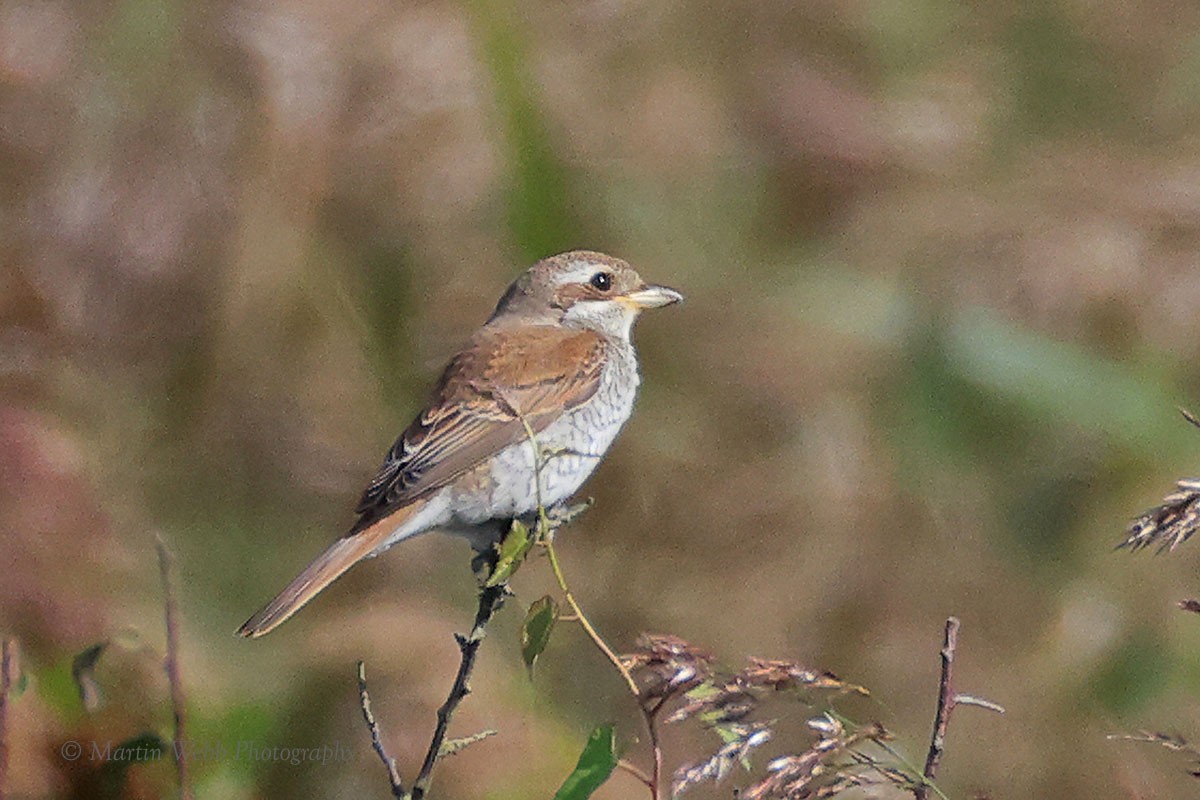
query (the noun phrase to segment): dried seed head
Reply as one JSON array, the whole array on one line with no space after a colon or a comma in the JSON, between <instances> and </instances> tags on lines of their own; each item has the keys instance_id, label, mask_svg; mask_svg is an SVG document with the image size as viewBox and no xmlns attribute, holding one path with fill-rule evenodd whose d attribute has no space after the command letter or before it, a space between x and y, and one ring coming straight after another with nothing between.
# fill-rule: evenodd
<instances>
[{"instance_id":1,"label":"dried seed head","mask_svg":"<svg viewBox=\"0 0 1200 800\"><path fill-rule=\"evenodd\" d=\"M638 638L634 652L621 656L622 662L634 675L638 682L640 691L639 698L645 708L658 707L671 698L682 694L699 685L707 678L712 657L710 653L695 647L675 636L651 634L644 634Z\"/></svg>"},{"instance_id":2,"label":"dried seed head","mask_svg":"<svg viewBox=\"0 0 1200 800\"><path fill-rule=\"evenodd\" d=\"M1186 478L1177 482L1177 491L1166 496L1162 504L1145 513L1133 521L1127 529L1126 538L1118 547L1136 550L1157 544L1159 551L1172 551L1193 535L1200 525L1200 479Z\"/></svg>"}]
</instances>

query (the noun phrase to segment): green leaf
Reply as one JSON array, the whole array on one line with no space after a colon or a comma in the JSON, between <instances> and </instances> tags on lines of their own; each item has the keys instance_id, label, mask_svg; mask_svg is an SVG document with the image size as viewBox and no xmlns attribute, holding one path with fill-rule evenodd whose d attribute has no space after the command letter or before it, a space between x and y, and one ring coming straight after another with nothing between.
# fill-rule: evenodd
<instances>
[{"instance_id":1,"label":"green leaf","mask_svg":"<svg viewBox=\"0 0 1200 800\"><path fill-rule=\"evenodd\" d=\"M508 533L500 545L497 563L485 585L490 588L507 582L517 570L534 543L530 538L528 529L521 521L514 520Z\"/></svg>"},{"instance_id":2,"label":"green leaf","mask_svg":"<svg viewBox=\"0 0 1200 800\"><path fill-rule=\"evenodd\" d=\"M559 605L553 597L546 595L531 604L522 625L520 634L522 658L531 678L533 673L534 666L548 644L551 634L559 615Z\"/></svg>"},{"instance_id":3,"label":"green leaf","mask_svg":"<svg viewBox=\"0 0 1200 800\"><path fill-rule=\"evenodd\" d=\"M555 795L553 800L585 800L609 778L617 763L614 728L611 724L598 727L592 731L574 770L569 776Z\"/></svg>"},{"instance_id":4,"label":"green leaf","mask_svg":"<svg viewBox=\"0 0 1200 800\"><path fill-rule=\"evenodd\" d=\"M522 254L522 260L531 262L547 254L566 250L581 238L579 218L570 188L571 174L551 133L533 75L531 37L520 6L510 0L474 0L465 5L473 17L479 51L490 72L495 106L504 129L504 159L508 183L504 206L508 213L508 226L514 243Z\"/></svg>"}]
</instances>

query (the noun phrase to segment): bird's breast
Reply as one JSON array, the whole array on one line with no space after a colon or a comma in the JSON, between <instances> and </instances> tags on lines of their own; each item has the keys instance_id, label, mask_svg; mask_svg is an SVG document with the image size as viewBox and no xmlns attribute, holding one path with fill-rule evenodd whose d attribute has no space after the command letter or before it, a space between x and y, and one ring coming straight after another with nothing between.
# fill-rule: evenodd
<instances>
[{"instance_id":1,"label":"bird's breast","mask_svg":"<svg viewBox=\"0 0 1200 800\"><path fill-rule=\"evenodd\" d=\"M639 381L637 366L631 348L612 357L603 371L597 391L586 401L567 411L536 436L540 452L540 476L536 478L533 449L526 440L510 446L494 456L482 476L483 491L476 494L477 501L470 510L459 504L464 517L474 521L521 516L535 511L540 500L546 508L566 499L576 492L596 468L631 415Z\"/></svg>"}]
</instances>

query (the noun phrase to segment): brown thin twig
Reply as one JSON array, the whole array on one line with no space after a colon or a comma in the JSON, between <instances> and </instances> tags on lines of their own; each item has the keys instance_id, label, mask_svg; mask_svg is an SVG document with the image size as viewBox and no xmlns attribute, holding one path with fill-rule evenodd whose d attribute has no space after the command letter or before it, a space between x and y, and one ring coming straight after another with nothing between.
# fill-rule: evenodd
<instances>
[{"instance_id":1,"label":"brown thin twig","mask_svg":"<svg viewBox=\"0 0 1200 800\"><path fill-rule=\"evenodd\" d=\"M619 759L617 763L617 768L621 769L645 785L649 788L653 788L652 780L650 776L637 766L624 759Z\"/></svg>"},{"instance_id":2,"label":"brown thin twig","mask_svg":"<svg viewBox=\"0 0 1200 800\"><path fill-rule=\"evenodd\" d=\"M192 800L193 796L188 772L186 733L186 698L180 673L178 652L179 640L179 630L177 608L172 579L172 557L161 535L157 531L155 535L164 600L164 612L166 635L166 652L164 667L169 683L173 717L173 751L181 800Z\"/></svg>"},{"instance_id":3,"label":"brown thin twig","mask_svg":"<svg viewBox=\"0 0 1200 800\"><path fill-rule=\"evenodd\" d=\"M421 800L427 796L432 780L432 772L438 760L446 754L446 737L451 720L459 704L471 692L469 684L478 649L486 635L487 626L502 604L507 593L507 582L492 586L483 586L480 591L479 604L471 632L467 635L455 634L461 657L459 668L449 694L437 713L437 722L424 760L410 790L406 791L394 758L390 756L383 745L379 727L371 709L363 662L359 661L357 669L361 711L370 733L373 747L387 770L392 795L399 800Z\"/></svg>"},{"instance_id":4,"label":"brown thin twig","mask_svg":"<svg viewBox=\"0 0 1200 800\"><path fill-rule=\"evenodd\" d=\"M935 722L928 752L923 771L923 782L914 788L913 792L915 800L926 800L933 785L944 752L945 740L950 717L956 703L953 687L953 665L957 644L957 636L961 621L952 616L946 620L943 645L941 652L941 673Z\"/></svg>"},{"instance_id":5,"label":"brown thin twig","mask_svg":"<svg viewBox=\"0 0 1200 800\"><path fill-rule=\"evenodd\" d=\"M656 717L647 712L643 712L649 736L653 759L653 769L650 789L654 800L658 800L661 795L661 778L663 770L663 755L659 739Z\"/></svg>"},{"instance_id":6,"label":"brown thin twig","mask_svg":"<svg viewBox=\"0 0 1200 800\"><path fill-rule=\"evenodd\" d=\"M361 660L357 662L357 676L360 700L360 707L370 733L373 748L383 763L387 771L392 795L399 800L407 797L395 760L387 751L383 744L378 724L371 709L365 674L365 664Z\"/></svg>"},{"instance_id":7,"label":"brown thin twig","mask_svg":"<svg viewBox=\"0 0 1200 800\"><path fill-rule=\"evenodd\" d=\"M0 657L0 800L4 800L7 796L6 790L8 758L7 715L10 693L13 681L13 674L16 670L17 656L17 646L15 641L6 638L0 646L2 653Z\"/></svg>"},{"instance_id":8,"label":"brown thin twig","mask_svg":"<svg viewBox=\"0 0 1200 800\"><path fill-rule=\"evenodd\" d=\"M450 692L446 700L437 712L437 725L423 764L411 791L411 800L422 800L426 795L432 780L432 771L442 752L443 745L452 716L459 704L470 692L469 680L474 666L477 651L486 635L486 627L502 604L508 590L507 583L501 583L494 586L484 586L480 592L479 605L473 627L468 636L455 635L461 654L460 666Z\"/></svg>"},{"instance_id":9,"label":"brown thin twig","mask_svg":"<svg viewBox=\"0 0 1200 800\"><path fill-rule=\"evenodd\" d=\"M946 734L951 714L958 705L972 705L1003 713L1004 709L996 703L970 695L955 693L953 686L953 670L960 620L952 616L946 620L943 644L941 651L941 672L936 714L931 740L924 767L922 782L911 789L916 800L927 800L932 789L941 797L946 798L934 783L945 747Z\"/></svg>"}]
</instances>

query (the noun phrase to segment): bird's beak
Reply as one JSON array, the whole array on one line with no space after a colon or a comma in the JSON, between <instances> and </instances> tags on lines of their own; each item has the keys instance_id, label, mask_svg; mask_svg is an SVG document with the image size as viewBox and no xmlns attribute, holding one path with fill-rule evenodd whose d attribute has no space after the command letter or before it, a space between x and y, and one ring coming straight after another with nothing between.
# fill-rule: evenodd
<instances>
[{"instance_id":1,"label":"bird's beak","mask_svg":"<svg viewBox=\"0 0 1200 800\"><path fill-rule=\"evenodd\" d=\"M621 300L635 309L640 310L661 307L681 302L684 298L680 292L665 286L649 285L625 295Z\"/></svg>"}]
</instances>

